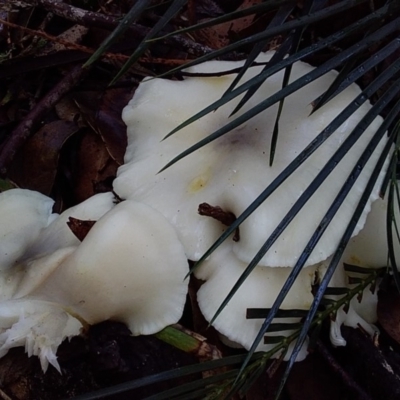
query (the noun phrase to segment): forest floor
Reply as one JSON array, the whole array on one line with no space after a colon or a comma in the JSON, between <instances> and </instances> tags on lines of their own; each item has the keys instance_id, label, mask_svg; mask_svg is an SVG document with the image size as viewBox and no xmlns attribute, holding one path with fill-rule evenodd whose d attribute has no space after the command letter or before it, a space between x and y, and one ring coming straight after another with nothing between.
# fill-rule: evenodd
<instances>
[{"instance_id":1,"label":"forest floor","mask_svg":"<svg viewBox=\"0 0 400 400\"><path fill-rule=\"evenodd\" d=\"M263 30L275 14L251 15L182 35L155 42L116 83L109 85L118 71L165 11L168 2L156 1L98 61L87 68L81 67L113 30L136 1L90 0L57 1L53 0L15 1L0 0L0 156L1 190L17 187L39 191L55 200L55 213L81 202L97 193L110 191L118 167L122 165L126 144L126 128L121 119L121 112L132 96L143 77L156 75ZM0 360L0 400L47 400L66 399L178 367L200 362L198 352L186 353L153 336L132 337L125 325L115 322L106 322L90 328L86 335L61 344L58 354L62 375L51 367L44 375L37 359L27 357L22 348L13 349ZM343 334L348 343L347 347L334 349L329 342L326 325L307 360L296 363L281 397L285 400L400 399L400 299L396 292L390 290L380 294L380 337L373 340L359 329L343 328ZM167 32L237 10L260 4L261 0L192 0L164 28ZM210 359L245 352L230 349L223 345L213 329L209 329L193 302L199 282L192 278L185 315L180 322L184 327L206 339ZM339 30L370 11L368 3L333 19L313 24L304 33L302 47ZM272 400L285 364L272 362L243 397L248 400ZM200 376L190 376L100 398L139 399L188 382ZM327 49L305 60L314 66L320 64L350 44L343 41L340 46ZM251 49L250 45L223 57L232 60L244 59ZM386 64L382 63L375 71L365 75L358 81L361 86L369 84L379 68L384 71ZM264 50L273 49L282 42L282 36L276 36L266 45ZM290 18L295 18L301 13L303 2L299 0ZM171 79L182 79L178 72Z\"/></svg>"}]
</instances>

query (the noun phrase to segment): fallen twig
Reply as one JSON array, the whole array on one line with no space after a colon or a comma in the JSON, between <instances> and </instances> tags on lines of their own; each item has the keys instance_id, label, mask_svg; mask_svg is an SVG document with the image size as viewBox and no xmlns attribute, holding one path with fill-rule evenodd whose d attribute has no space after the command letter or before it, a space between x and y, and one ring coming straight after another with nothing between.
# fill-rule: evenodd
<instances>
[{"instance_id":1,"label":"fallen twig","mask_svg":"<svg viewBox=\"0 0 400 400\"><path fill-rule=\"evenodd\" d=\"M29 3L35 6L39 6L59 16L87 27L95 27L112 30L121 22L116 18L111 16L78 8L56 0L33 0ZM189 54L196 55L203 55L213 51L213 49L195 42L181 35L175 35L168 38L167 41L177 44L185 49ZM128 29L129 32L142 37L146 36L150 29L139 24L133 23Z\"/></svg>"}]
</instances>

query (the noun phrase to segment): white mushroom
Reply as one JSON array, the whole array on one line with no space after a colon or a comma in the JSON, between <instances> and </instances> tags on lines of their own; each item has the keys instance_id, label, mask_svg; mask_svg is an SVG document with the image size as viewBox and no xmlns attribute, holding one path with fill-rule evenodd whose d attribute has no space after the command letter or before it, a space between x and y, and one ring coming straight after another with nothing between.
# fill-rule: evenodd
<instances>
[{"instance_id":1,"label":"white mushroom","mask_svg":"<svg viewBox=\"0 0 400 400\"><path fill-rule=\"evenodd\" d=\"M188 271L188 266L183 247L177 237L174 229L159 212L146 205L131 201L126 201L119 204L101 218L92 228L80 246L37 288L30 295L34 297L62 304L88 323L93 324L110 319L118 320L127 324L134 335L155 333L167 326L177 322L182 314L187 292L187 283L184 279Z\"/></svg>"},{"instance_id":2,"label":"white mushroom","mask_svg":"<svg viewBox=\"0 0 400 400\"><path fill-rule=\"evenodd\" d=\"M246 319L246 308L270 308L273 304L292 268L257 267L248 277L234 296L214 322L213 326L231 341L238 343L247 349L251 347L261 327L264 319ZM206 320L210 321L220 305L245 269L247 264L238 259L232 249L232 242L225 242L207 259L195 273L196 277L205 281L198 292L197 297L200 308ZM318 267L312 266L303 269L288 294L280 309L299 309L308 310L313 300L311 289L312 284L315 283L316 274L324 273ZM299 322L299 318L276 318L274 322L288 323ZM274 345L260 343L256 351L270 351ZM305 344L298 356L298 360L304 359L307 353L307 344ZM294 332L289 330L281 332L274 332L274 335L283 335L287 336Z\"/></svg>"},{"instance_id":3,"label":"white mushroom","mask_svg":"<svg viewBox=\"0 0 400 400\"><path fill-rule=\"evenodd\" d=\"M150 205L163 213L176 228L190 259L197 260L222 232L223 226L210 218L201 217L197 213L198 204L205 202L239 215L265 188L360 92L359 87L353 84L310 117L311 102L327 89L336 76L336 72L330 72L286 98L280 122L278 143L274 164L269 166L270 143L277 111L277 105L266 110L236 129L211 143L157 175L158 170L174 157L228 122L230 114L238 102L238 98L159 143L176 126L221 97L234 78L234 74L211 78L191 77L181 81L154 79L143 82L124 111L123 118L128 128L128 146L125 157L125 165L121 166L114 184L115 191L123 198L132 198ZM240 226L241 238L232 249L240 260L249 262L291 207L369 109L371 104L365 103ZM371 125L298 214L260 262L264 267L293 266L304 247L372 136L381 122L380 116ZM347 198L309 258L306 265L316 264L332 254L354 210L379 155L387 139L383 138ZM247 110L281 88L283 75L282 70L267 80L239 114ZM189 72L219 72L239 67L243 63L213 61L189 69ZM311 66L297 61L292 67L291 81L313 70ZM355 230L354 235L361 229L372 202L378 195L375 189ZM257 74L261 67L254 67L247 72L242 82ZM271 52L261 56L258 61L269 60Z\"/></svg>"},{"instance_id":4,"label":"white mushroom","mask_svg":"<svg viewBox=\"0 0 400 400\"><path fill-rule=\"evenodd\" d=\"M51 253L62 247L77 246L80 244L80 240L73 234L67 223L70 217L85 221L87 220L96 221L101 218L104 214L115 206L115 200L114 195L110 192L94 195L83 202L67 209L61 215L57 215L49 226L41 232L41 235L25 253L23 258L28 259L42 254Z\"/></svg>"},{"instance_id":5,"label":"white mushroom","mask_svg":"<svg viewBox=\"0 0 400 400\"><path fill-rule=\"evenodd\" d=\"M188 271L188 265L184 250L173 227L159 212L146 205L131 201L126 201L114 206L111 195L101 195L61 214L29 248L34 257L29 258L21 251L17 252L22 260L12 268L0 273L0 278L4 284L1 289L0 316L0 358L12 347L24 346L28 355L37 355L45 372L49 363L59 370L56 354L59 344L65 339L80 334L83 325L93 324L110 319L125 322L135 335L154 333L179 320L183 311L188 285L184 278ZM67 232L66 221L70 215L82 218L92 217L97 214L103 216L94 224L82 243ZM22 223L18 229L23 230Z\"/></svg>"},{"instance_id":6,"label":"white mushroom","mask_svg":"<svg viewBox=\"0 0 400 400\"><path fill-rule=\"evenodd\" d=\"M21 189L14 189L0 194L1 223L0 234L4 238L0 241L1 265L3 270L0 274L0 299L4 300L23 296L29 293L45 279L74 249L70 247L77 246L81 243L71 231L67 224L68 218L72 216L78 219L87 220L96 220L115 205L113 201L114 197L111 192L96 195L82 203L65 211L60 215L52 213L53 200L37 192ZM18 295L16 292L18 286Z\"/></svg>"},{"instance_id":7,"label":"white mushroom","mask_svg":"<svg viewBox=\"0 0 400 400\"><path fill-rule=\"evenodd\" d=\"M368 216L364 227L357 236L350 240L343 256L344 262L348 264L371 268L378 268L388 265L388 248L386 227L386 219L388 207L388 199L386 195L385 199L377 199L372 205L371 211ZM395 253L397 256L397 260L400 261L400 247L395 228L393 226L394 246ZM398 224L400 220L400 213L398 207L394 206L394 217Z\"/></svg>"},{"instance_id":8,"label":"white mushroom","mask_svg":"<svg viewBox=\"0 0 400 400\"><path fill-rule=\"evenodd\" d=\"M35 191L19 189L11 189L0 194L0 271L4 271L11 268L16 265L24 255L27 250L39 237L43 229L49 225L52 220L57 216L51 213L54 201L50 198Z\"/></svg>"},{"instance_id":9,"label":"white mushroom","mask_svg":"<svg viewBox=\"0 0 400 400\"><path fill-rule=\"evenodd\" d=\"M119 170L113 188L119 196L144 202L161 211L176 228L189 259L198 260L225 228L215 220L198 215L197 210L201 202L216 206L237 216L243 212L256 198L321 131L361 92L357 85L352 85L310 116L312 102L330 86L337 74L330 72L286 98L279 124L279 137L274 163L269 167L269 156L271 141L278 105L271 107L229 133L205 146L161 173L156 174L167 162L231 120L230 114L241 99L236 99L162 141L165 136L178 125L220 98L233 81L235 74L209 78L190 77L182 81L171 81L158 79L144 80L123 113L128 132L128 146L125 156L125 163ZM214 322L215 328L229 339L249 348L258 333L262 321L245 319L246 308L271 307L291 269L274 267L293 267L320 222L381 123L382 119L378 116L349 151L272 246ZM195 275L206 281L197 294L200 307L207 320L211 319L249 262L309 185L371 107L368 101L332 134L240 227L240 239L237 243L225 242L199 268ZM304 268L281 307L308 309L312 300L311 287L316 269L322 276L325 263L318 266L334 252L355 209L384 145L388 139L383 137L344 202L308 259ZM283 75L282 71L270 77L237 115L243 113L281 88ZM240 67L243 63L213 61L191 68L189 72L220 72ZM362 229L372 202L378 198L378 189L386 169L384 167L377 184L353 233L354 236ZM292 68L291 81L311 71L313 67L298 61ZM245 74L242 83L257 74L262 67L254 67ZM272 52L261 56L258 61L270 60ZM261 344L259 350L272 348Z\"/></svg>"},{"instance_id":10,"label":"white mushroom","mask_svg":"<svg viewBox=\"0 0 400 400\"><path fill-rule=\"evenodd\" d=\"M0 194L0 204L2 224L0 228L4 238L0 244L3 257L2 269L0 275L0 357L6 354L10 348L24 346L28 356L35 355L39 357L43 371L47 370L49 362L60 372L59 365L56 358L56 351L60 343L65 339L80 334L82 323L68 313L59 305L41 301L27 297L17 299L28 294L43 282L77 247L68 247L50 250L42 247L36 247L41 255L27 260L27 253L42 237L48 226L49 222L57 218L58 214L51 214L53 200L39 193L28 190L15 189Z\"/></svg>"}]
</instances>

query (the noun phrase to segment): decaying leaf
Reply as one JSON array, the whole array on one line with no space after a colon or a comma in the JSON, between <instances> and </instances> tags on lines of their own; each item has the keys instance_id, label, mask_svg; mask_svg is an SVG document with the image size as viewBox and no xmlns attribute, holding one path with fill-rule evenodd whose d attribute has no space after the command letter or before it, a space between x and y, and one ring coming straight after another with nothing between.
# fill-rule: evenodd
<instances>
[{"instance_id":1,"label":"decaying leaf","mask_svg":"<svg viewBox=\"0 0 400 400\"><path fill-rule=\"evenodd\" d=\"M118 165L110 156L101 137L91 130L86 130L79 146L75 172L74 189L75 197L78 202L82 201L90 197L96 193L111 190L111 184L116 172Z\"/></svg>"},{"instance_id":2,"label":"decaying leaf","mask_svg":"<svg viewBox=\"0 0 400 400\"><path fill-rule=\"evenodd\" d=\"M12 181L16 183L19 187L38 191L49 196L51 192L57 172L57 168L61 149L67 140L69 138L79 130L75 123L67 121L55 121L49 123L44 126L29 139L17 155L11 167L9 176Z\"/></svg>"},{"instance_id":3,"label":"decaying leaf","mask_svg":"<svg viewBox=\"0 0 400 400\"><path fill-rule=\"evenodd\" d=\"M240 32L249 28L253 24L256 17L254 14L234 20L208 27L194 33L195 38L213 48L218 49L228 45L232 42L232 38L240 34ZM258 4L262 2L261 0L245 0L237 10L242 10Z\"/></svg>"},{"instance_id":4,"label":"decaying leaf","mask_svg":"<svg viewBox=\"0 0 400 400\"><path fill-rule=\"evenodd\" d=\"M120 88L107 90L105 93L97 92L84 92L74 96L75 101L81 111L84 118L94 131L100 135L105 144L110 155L119 165L123 164L123 158L126 147L126 128L120 117L122 110L132 96L131 90Z\"/></svg>"},{"instance_id":5,"label":"decaying leaf","mask_svg":"<svg viewBox=\"0 0 400 400\"><path fill-rule=\"evenodd\" d=\"M73 217L69 217L69 221L67 223L73 234L82 242L96 221L85 221L77 219Z\"/></svg>"}]
</instances>

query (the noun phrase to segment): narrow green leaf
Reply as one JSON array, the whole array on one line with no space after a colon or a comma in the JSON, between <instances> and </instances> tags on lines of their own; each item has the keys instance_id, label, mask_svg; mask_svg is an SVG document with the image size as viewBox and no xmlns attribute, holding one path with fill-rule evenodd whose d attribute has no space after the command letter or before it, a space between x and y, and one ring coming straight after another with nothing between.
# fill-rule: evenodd
<instances>
[{"instance_id":1,"label":"narrow green leaf","mask_svg":"<svg viewBox=\"0 0 400 400\"><path fill-rule=\"evenodd\" d=\"M340 71L338 75L332 83L331 85L325 92L312 102L313 109L310 115L317 111L319 109L338 93L341 86L344 80L348 78L350 73L355 65L357 60L361 57L358 53L354 58L348 60ZM363 69L359 67L358 71L364 73Z\"/></svg>"},{"instance_id":2,"label":"narrow green leaf","mask_svg":"<svg viewBox=\"0 0 400 400\"><path fill-rule=\"evenodd\" d=\"M83 66L83 68L87 68L101 57L104 52L114 43L116 42L135 20L141 15L144 10L151 2L150 0L137 0L134 5L131 9L125 16L120 23L115 29L105 40L100 46L99 48L89 59Z\"/></svg>"},{"instance_id":3,"label":"narrow green leaf","mask_svg":"<svg viewBox=\"0 0 400 400\"><path fill-rule=\"evenodd\" d=\"M279 47L273 55L271 59L266 64L264 68L261 72L261 74L266 71L267 71L275 65L282 61L291 48L292 44L292 36L289 36ZM247 102L257 91L262 85L265 81L264 79L257 84L254 84L248 89L243 97L239 102L230 115L231 116L237 113ZM227 90L226 94L223 95L222 99L231 91ZM286 70L292 66L288 65L285 70Z\"/></svg>"},{"instance_id":4,"label":"narrow green leaf","mask_svg":"<svg viewBox=\"0 0 400 400\"><path fill-rule=\"evenodd\" d=\"M302 325L302 324L298 322L299 323L272 323L268 328L267 333L285 331L292 330L296 330L300 328Z\"/></svg>"},{"instance_id":5,"label":"narrow green leaf","mask_svg":"<svg viewBox=\"0 0 400 400\"><path fill-rule=\"evenodd\" d=\"M113 85L143 54L150 45L149 40L159 33L172 18L180 11L184 4L186 4L187 0L174 0L172 4L150 31L142 41L134 52L122 67L109 85Z\"/></svg>"},{"instance_id":6,"label":"narrow green leaf","mask_svg":"<svg viewBox=\"0 0 400 400\"><path fill-rule=\"evenodd\" d=\"M302 318L306 316L308 311L307 310L295 309L287 310L279 309L275 314L275 318ZM263 318L263 319L267 317L271 310L272 309L266 308L248 308L246 314L246 319L258 319Z\"/></svg>"},{"instance_id":7,"label":"narrow green leaf","mask_svg":"<svg viewBox=\"0 0 400 400\"><path fill-rule=\"evenodd\" d=\"M325 292L325 295L343 295L348 294L349 290L347 287L328 287Z\"/></svg>"},{"instance_id":8,"label":"narrow green leaf","mask_svg":"<svg viewBox=\"0 0 400 400\"><path fill-rule=\"evenodd\" d=\"M292 55L298 51L299 45L304 31L307 27L307 25L300 28L295 29L289 33L288 37L285 40L279 47L270 61L264 69L283 59L287 54ZM272 165L277 141L279 120L283 107L284 99L280 100L277 116L271 141L272 145L270 155L270 165ZM321 10L326 3L327 0L312 0L304 2L302 13L301 15L304 16L313 12ZM262 82L248 90L244 97L240 101L231 114L232 116L239 111L256 92L262 84ZM282 87L287 86L289 79L292 65L285 68L285 72ZM275 25L280 25L284 21L278 20ZM286 20L287 15L283 14L281 18L285 17ZM288 10L283 10L283 12L291 12ZM258 43L262 44L263 42Z\"/></svg>"},{"instance_id":9,"label":"narrow green leaf","mask_svg":"<svg viewBox=\"0 0 400 400\"><path fill-rule=\"evenodd\" d=\"M366 38L337 55L319 67L304 75L281 90L272 95L254 107L216 131L198 142L181 153L163 167L160 172L168 168L177 162L195 151L220 137L244 123L287 96L293 93L309 83L315 80L346 60L351 57L356 53L360 52L372 45L378 40L382 39L394 31L397 30L400 24L400 16ZM170 133L167 137L174 133L178 130L187 125L187 123L184 123ZM398 70L398 64L394 63L396 67ZM230 93L231 95L237 91L236 90Z\"/></svg>"},{"instance_id":10,"label":"narrow green leaf","mask_svg":"<svg viewBox=\"0 0 400 400\"><path fill-rule=\"evenodd\" d=\"M245 73L265 47L267 40L263 40L256 43L248 56L243 66L237 74L235 78L222 97L223 98L226 94L231 92L236 86ZM290 15L295 5L290 3L289 4L281 6L276 14L265 30L266 31L276 26L280 26ZM267 65L273 65L275 56L283 51L286 53L286 47L283 43L277 50L275 54ZM281 57L280 57L275 60L280 61L284 57L284 52ZM292 44L288 43L289 47Z\"/></svg>"},{"instance_id":11,"label":"narrow green leaf","mask_svg":"<svg viewBox=\"0 0 400 400\"><path fill-rule=\"evenodd\" d=\"M185 395L198 389L203 388L208 385L232 378L237 374L237 370L230 370L230 371L219 373L215 375L181 385L176 387L146 398L143 400L168 400L172 399L176 396L181 395Z\"/></svg>"},{"instance_id":12,"label":"narrow green leaf","mask_svg":"<svg viewBox=\"0 0 400 400\"><path fill-rule=\"evenodd\" d=\"M160 37L153 39L153 41L166 39L167 38L179 34L181 35L185 33L191 32L220 24L226 22L230 21L250 15L259 15L268 12L281 6L285 4L295 4L295 0L267 0L262 3L236 11L225 14L219 17L214 18L205 22L197 24L172 32Z\"/></svg>"},{"instance_id":13,"label":"narrow green leaf","mask_svg":"<svg viewBox=\"0 0 400 400\"><path fill-rule=\"evenodd\" d=\"M263 82L270 76L290 65L325 48L350 35L358 32L369 26L369 24L384 17L388 13L390 9L389 5L386 5L375 12L352 24L345 29L326 38L306 48L278 63L269 67L257 76L244 83L232 92L226 94L223 98L218 100L181 124L169 133L164 139L165 139L209 113L214 111L236 97L240 95L253 87L253 86ZM400 2L398 5L398 10L400 10ZM342 62L341 60L338 65Z\"/></svg>"},{"instance_id":14,"label":"narrow green leaf","mask_svg":"<svg viewBox=\"0 0 400 400\"><path fill-rule=\"evenodd\" d=\"M346 264L348 263L343 263L344 267L344 270L347 272L351 272L364 274L368 275L371 271L371 269L370 268L366 268L354 265Z\"/></svg>"},{"instance_id":15,"label":"narrow green leaf","mask_svg":"<svg viewBox=\"0 0 400 400\"><path fill-rule=\"evenodd\" d=\"M257 368L255 372L252 373L240 387L239 396L244 397L245 395L248 391L262 374L265 373L266 367L264 363Z\"/></svg>"},{"instance_id":16,"label":"narrow green leaf","mask_svg":"<svg viewBox=\"0 0 400 400\"><path fill-rule=\"evenodd\" d=\"M325 297L321 300L320 304L326 306L332 306L336 301L332 299L326 298Z\"/></svg>"},{"instance_id":17,"label":"narrow green leaf","mask_svg":"<svg viewBox=\"0 0 400 400\"><path fill-rule=\"evenodd\" d=\"M400 39L396 38L384 47L375 53L357 67L354 71L350 72L354 64L356 59L349 60L345 67L339 74L328 90L318 98L314 100L312 114L349 86L362 76L368 71L374 68L386 58L397 50L400 46Z\"/></svg>"},{"instance_id":18,"label":"narrow green leaf","mask_svg":"<svg viewBox=\"0 0 400 400\"><path fill-rule=\"evenodd\" d=\"M254 342L249 351L248 356L251 357L262 337L265 333L275 317L276 313L312 251L351 189L355 181L388 128L399 110L395 109L393 113L383 122L364 151L346 180L341 189L313 234L303 252L299 258L276 299ZM377 114L385 107L387 99L392 99L396 94L400 92L400 80L398 80L395 85L384 94L388 97L383 96L378 101L363 118L343 144L327 163L314 180L298 200L293 207L298 212L297 204L302 208L302 197L308 198L308 192L312 186L318 185L319 181L335 164L330 166L331 162L335 163L336 157L342 158L347 151L346 149L349 145L353 145L355 141L375 118ZM389 141L379 159L370 180L374 178L376 182L375 176L381 169L390 150L392 143ZM260 251L268 249L268 245L274 240L273 236L280 234L280 224L285 230L286 224L286 220L290 221L292 209L285 217L267 241ZM324 292L329 282L324 280L328 273L327 271L317 291L318 294L324 281ZM254 268L256 264L251 262L247 268ZM234 288L238 288L241 281L240 277ZM233 289L227 297L233 297ZM242 366L241 371L247 364L247 359ZM360 199L360 203L364 199L364 195ZM256 255L255 259L259 259L259 255ZM318 306L321 300L322 299L318 299ZM298 346L297 351L299 351L301 346ZM346 240L344 246L348 245ZM359 215L356 220L357 223Z\"/></svg>"},{"instance_id":19,"label":"narrow green leaf","mask_svg":"<svg viewBox=\"0 0 400 400\"><path fill-rule=\"evenodd\" d=\"M355 110L362 104L392 76L399 67L399 61L398 61L382 73L351 103L306 147L275 179L250 205L226 230L217 240L194 265L191 272L196 268L222 243L232 234L247 217L251 215L253 211L281 185L291 174L294 171L326 140L330 137L330 136L346 119L352 115ZM242 276L243 281L250 272L250 264ZM389 126L385 123L390 120L387 117L382 126L387 128ZM392 114L391 118L395 118L395 114ZM242 284L238 282L238 286L235 290ZM254 268L256 264L251 266ZM276 313L277 309L273 311Z\"/></svg>"},{"instance_id":20,"label":"narrow green leaf","mask_svg":"<svg viewBox=\"0 0 400 400\"><path fill-rule=\"evenodd\" d=\"M283 342L288 339L287 338L286 336L264 336L264 340L263 343L266 344L275 344Z\"/></svg>"},{"instance_id":21,"label":"narrow green leaf","mask_svg":"<svg viewBox=\"0 0 400 400\"><path fill-rule=\"evenodd\" d=\"M98 400L110 395L114 395L138 388L154 384L176 378L180 378L189 375L223 367L237 365L244 360L245 356L244 354L222 358L224 359L219 359L174 369L124 383L75 397L74 400ZM261 353L257 353L253 359L254 361L260 359L263 355Z\"/></svg>"},{"instance_id":22,"label":"narrow green leaf","mask_svg":"<svg viewBox=\"0 0 400 400\"><path fill-rule=\"evenodd\" d=\"M346 246L352 235L352 233L364 209L373 189L388 155L392 143L388 142L377 163L365 189L349 223L332 258L327 270L320 284L308 314L304 322L302 329L294 347L293 352L288 362L277 393L277 397L279 397L282 391L291 370L301 348L306 338L307 334L320 303L324 295L325 291L342 256Z\"/></svg>"},{"instance_id":23,"label":"narrow green leaf","mask_svg":"<svg viewBox=\"0 0 400 400\"><path fill-rule=\"evenodd\" d=\"M242 47L279 35L297 28L305 26L315 22L319 22L326 18L331 17L339 13L352 8L367 1L368 0L345 0L322 10L286 23L271 29L266 32L262 32L245 38L218 50L214 51L189 62L183 66L178 67L171 70L164 74L158 75L161 77L178 72L183 68L196 65L215 58L220 57L229 52L236 51ZM182 34L185 30L175 32Z\"/></svg>"},{"instance_id":24,"label":"narrow green leaf","mask_svg":"<svg viewBox=\"0 0 400 400\"><path fill-rule=\"evenodd\" d=\"M304 205L315 192L358 139L371 123L387 104L400 90L400 81L397 81L387 92L369 111L361 120L354 129L341 146L328 161L315 178L298 199L257 253L246 268L220 306L211 320L211 324L217 317L269 249L297 214L300 212ZM288 291L300 272L302 267L306 261L341 204L343 202L356 179L361 172L362 168L368 160L373 150L377 145L387 129L389 121L388 118L379 128L365 151L347 179L344 185L310 240L288 278L271 310L271 313L276 313ZM397 60L397 65L392 65L394 72L400 67L400 60ZM228 230L240 220L240 215L236 220L227 230ZM328 127L340 118L340 114ZM272 315L269 321L268 324L272 322ZM360 105L356 99L356 104ZM254 350L256 346L251 347ZM227 233L225 232L221 237Z\"/></svg>"}]
</instances>

